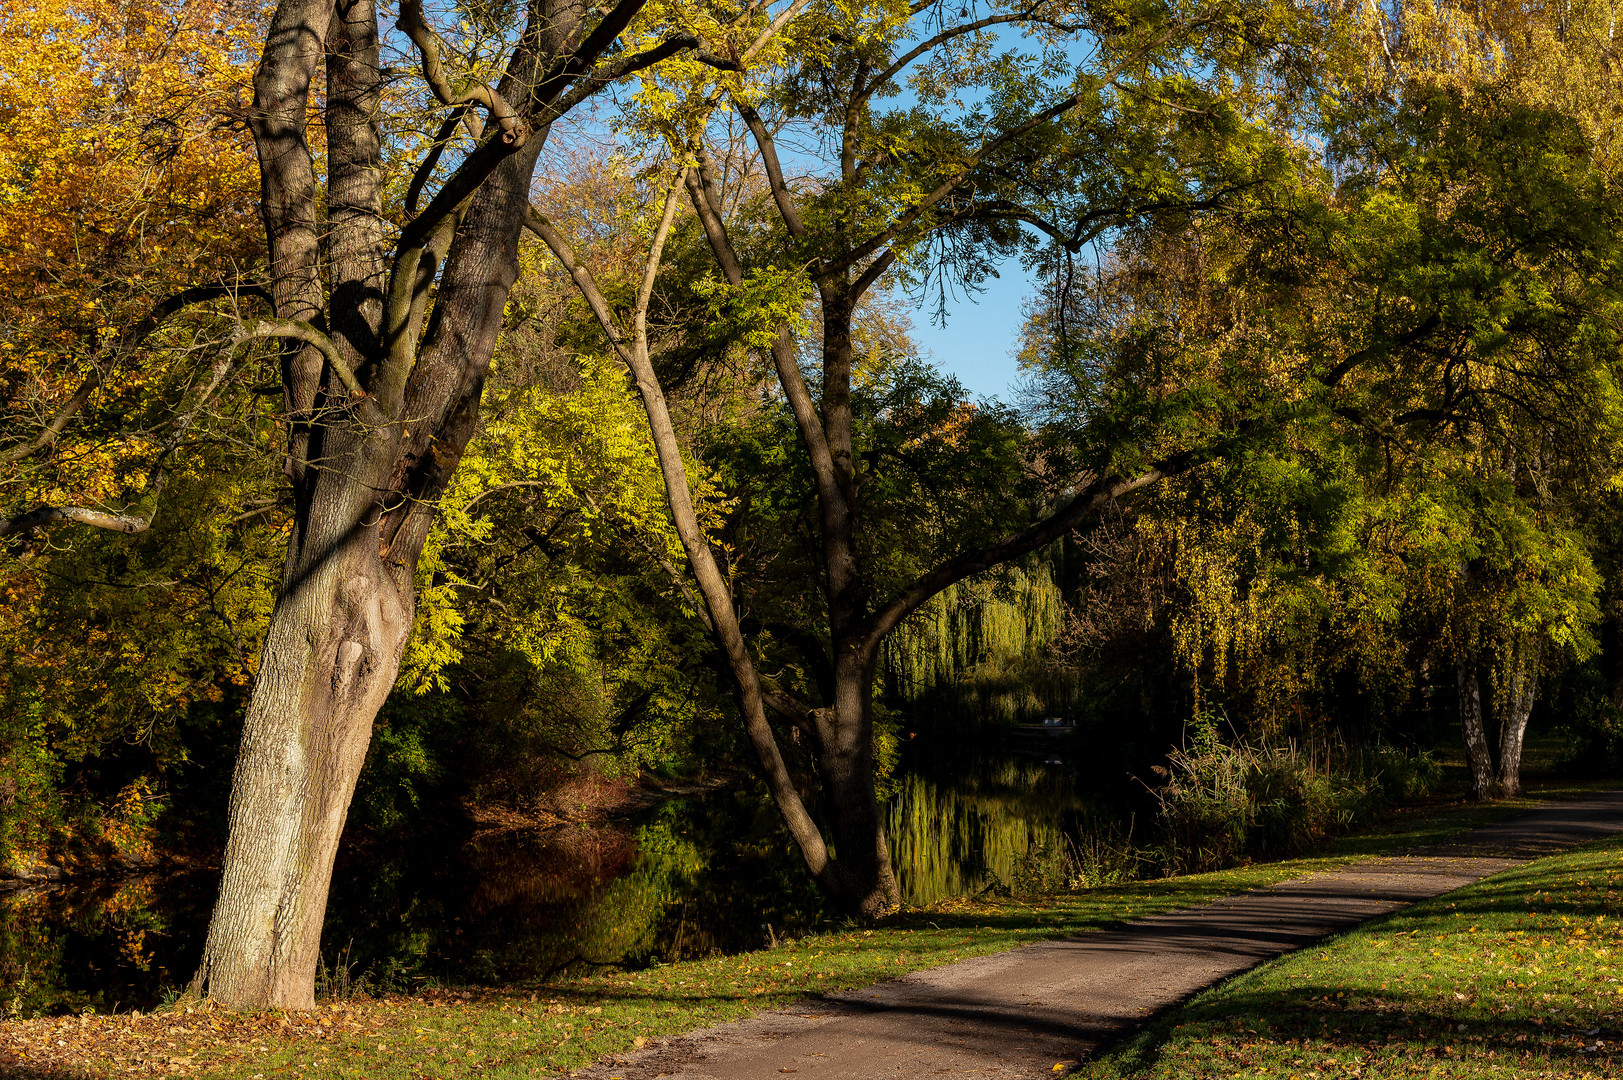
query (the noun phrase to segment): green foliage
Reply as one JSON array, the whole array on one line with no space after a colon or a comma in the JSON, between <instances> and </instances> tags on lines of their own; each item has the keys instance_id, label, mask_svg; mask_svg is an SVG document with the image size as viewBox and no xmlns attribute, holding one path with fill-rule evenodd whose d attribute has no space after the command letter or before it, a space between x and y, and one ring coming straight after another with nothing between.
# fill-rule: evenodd
<instances>
[{"instance_id":1,"label":"green foliage","mask_svg":"<svg viewBox=\"0 0 1623 1080\"><path fill-rule=\"evenodd\" d=\"M422 706L391 704L374 756L387 777L377 785L378 824L401 822L424 788L438 783L452 753L472 804L544 808L547 792L579 767L610 776L659 767L683 756L687 742L717 707L703 663L702 629L673 572L684 558L664 510L662 484L644 424L624 375L600 358L583 353L574 363L574 387L562 392L532 385L492 390L488 421L466 454L419 565L419 616L402 670L400 687L424 698Z\"/></svg>"},{"instance_id":2,"label":"green foliage","mask_svg":"<svg viewBox=\"0 0 1623 1080\"><path fill-rule=\"evenodd\" d=\"M1357 768L1377 785L1382 796L1389 802L1417 800L1431 794L1442 777L1442 766L1436 755L1429 751L1409 752L1389 744L1380 744L1363 750L1357 762Z\"/></svg>"},{"instance_id":3,"label":"green foliage","mask_svg":"<svg viewBox=\"0 0 1623 1080\"><path fill-rule=\"evenodd\" d=\"M694 283L694 292L706 302L710 322L706 333L709 337L754 349L769 348L784 327L797 334L807 330L807 306L810 294L810 284L803 275L766 267L752 267L745 273L742 283L736 289L708 274Z\"/></svg>"},{"instance_id":4,"label":"green foliage","mask_svg":"<svg viewBox=\"0 0 1623 1080\"><path fill-rule=\"evenodd\" d=\"M1259 747L1220 740L1215 719L1208 714L1194 724L1192 744L1168 755L1167 784L1155 790L1165 837L1165 864L1183 873L1218 868L1244 858L1280 858L1306 851L1335 834L1369 821L1379 805L1374 780L1340 770L1316 766L1293 747Z\"/></svg>"},{"instance_id":5,"label":"green foliage","mask_svg":"<svg viewBox=\"0 0 1623 1080\"><path fill-rule=\"evenodd\" d=\"M1090 686L1124 680L1158 642L1168 643L1188 695L1157 706L1186 716L1220 704L1254 737L1312 736L1329 726L1399 735L1416 720L1425 683L1458 664L1504 665L1510 655L1536 651L1546 672L1581 661L1595 650L1601 580L1582 521L1615 467L1623 255L1614 221L1617 201L1575 122L1496 87L1415 81L1378 100L1350 92L1327 105L1327 172L1303 171L1295 188L1275 188L1276 204L1222 221L1126 236L1096 274L1056 288L1033 309L1024 352L1051 459L1132 468L1154 456L1185 455L1203 463L1140 499L1119 525L1103 530L1080 596L1072 649Z\"/></svg>"}]
</instances>

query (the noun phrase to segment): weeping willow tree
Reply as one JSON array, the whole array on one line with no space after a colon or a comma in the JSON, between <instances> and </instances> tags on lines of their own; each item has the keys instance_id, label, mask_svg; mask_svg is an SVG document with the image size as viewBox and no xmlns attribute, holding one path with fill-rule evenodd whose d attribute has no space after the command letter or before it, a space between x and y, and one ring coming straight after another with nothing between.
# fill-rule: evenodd
<instances>
[{"instance_id":1,"label":"weeping willow tree","mask_svg":"<svg viewBox=\"0 0 1623 1080\"><path fill-rule=\"evenodd\" d=\"M1034 721L1067 710L1077 690L1075 671L1052 661L1049 654L1065 623L1065 604L1061 586L1056 580L1061 552L1050 551L1026 564L1009 566L994 574L950 586L908 618L886 642L881 671L887 698L905 708L917 725L994 726Z\"/></svg>"}]
</instances>

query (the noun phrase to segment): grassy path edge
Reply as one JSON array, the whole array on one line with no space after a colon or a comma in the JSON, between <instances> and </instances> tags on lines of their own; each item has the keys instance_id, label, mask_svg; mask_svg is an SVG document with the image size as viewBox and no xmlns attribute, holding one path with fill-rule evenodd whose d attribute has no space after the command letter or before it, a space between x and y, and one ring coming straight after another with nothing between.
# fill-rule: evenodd
<instances>
[{"instance_id":1,"label":"grassy path edge","mask_svg":"<svg viewBox=\"0 0 1623 1080\"><path fill-rule=\"evenodd\" d=\"M1417 1077L1456 1080L1563 1078L1597 1080L1623 1071L1623 848L1621 835L1598 840L1494 874L1474 884L1393 911L1222 981L1161 1013L1070 1072L1083 1080L1200 1080L1204 1078Z\"/></svg>"}]
</instances>

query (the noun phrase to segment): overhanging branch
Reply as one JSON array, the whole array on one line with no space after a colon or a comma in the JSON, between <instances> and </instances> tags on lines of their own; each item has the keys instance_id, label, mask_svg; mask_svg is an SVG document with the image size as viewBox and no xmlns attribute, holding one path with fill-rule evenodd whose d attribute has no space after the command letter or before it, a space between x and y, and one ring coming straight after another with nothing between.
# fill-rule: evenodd
<instances>
[{"instance_id":1,"label":"overhanging branch","mask_svg":"<svg viewBox=\"0 0 1623 1080\"><path fill-rule=\"evenodd\" d=\"M271 303L270 295L258 285L238 286L218 285L214 286L194 286L169 296L155 304L141 322L125 335L121 336L113 347L115 351L128 351L138 348L170 317L187 307L228 296L237 298L254 297ZM52 446L74 416L79 413L102 383L103 373L97 369L85 379L42 432L33 440L0 453L0 464L7 464L22 460Z\"/></svg>"},{"instance_id":2,"label":"overhanging branch","mask_svg":"<svg viewBox=\"0 0 1623 1080\"><path fill-rule=\"evenodd\" d=\"M972 575L989 570L1049 544L1102 511L1122 496L1188 470L1208 457L1187 452L1164 460L1134 476L1114 476L1102 478L1088 485L1058 511L1024 529L977 550L951 558L918 578L903 594L893 600L868 618L864 642L871 650L905 618L942 590Z\"/></svg>"},{"instance_id":3,"label":"overhanging branch","mask_svg":"<svg viewBox=\"0 0 1623 1080\"><path fill-rule=\"evenodd\" d=\"M356 399L366 398L367 394L348 365L343 359L332 339L308 323L286 319L263 319L251 325L245 325L235 338L239 342L259 338L276 338L297 340L313 346L320 351L338 379Z\"/></svg>"},{"instance_id":4,"label":"overhanging branch","mask_svg":"<svg viewBox=\"0 0 1623 1080\"><path fill-rule=\"evenodd\" d=\"M48 506L38 508L13 518L0 521L0 537L10 536L58 523L73 523L125 534L141 533L149 528L155 516L158 498L164 485L165 474L158 472L148 494L152 505L143 513L113 513L75 506Z\"/></svg>"}]
</instances>

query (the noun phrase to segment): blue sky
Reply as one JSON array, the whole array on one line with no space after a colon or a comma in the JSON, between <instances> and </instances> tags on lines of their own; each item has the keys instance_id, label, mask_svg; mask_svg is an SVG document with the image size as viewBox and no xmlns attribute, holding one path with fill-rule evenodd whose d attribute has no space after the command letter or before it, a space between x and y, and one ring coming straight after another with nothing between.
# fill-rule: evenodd
<instances>
[{"instance_id":1,"label":"blue sky","mask_svg":"<svg viewBox=\"0 0 1623 1080\"><path fill-rule=\"evenodd\" d=\"M1001 266L999 278L987 280L985 291L970 297L949 298L946 327L932 323L933 303L913 310L915 342L943 370L957 376L972 396L998 397L1007 402L1014 398L1012 387L1019 375L1014 353L1020 325L1022 304L1034 290L1032 280L1016 260Z\"/></svg>"}]
</instances>

